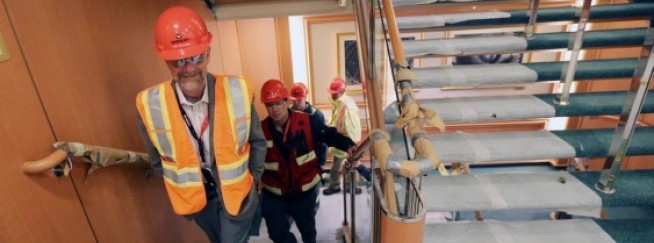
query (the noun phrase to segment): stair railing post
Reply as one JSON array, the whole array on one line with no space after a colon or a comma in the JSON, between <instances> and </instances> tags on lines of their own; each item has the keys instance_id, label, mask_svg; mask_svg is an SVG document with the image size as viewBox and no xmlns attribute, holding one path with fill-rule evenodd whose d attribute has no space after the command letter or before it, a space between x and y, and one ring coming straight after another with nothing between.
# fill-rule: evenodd
<instances>
[{"instance_id":1,"label":"stair railing post","mask_svg":"<svg viewBox=\"0 0 654 243\"><path fill-rule=\"evenodd\" d=\"M539 0L531 0L530 3L529 21L525 28L525 38L528 39L533 39L534 37L535 28L535 24L537 20L537 17L539 5Z\"/></svg>"},{"instance_id":2,"label":"stair railing post","mask_svg":"<svg viewBox=\"0 0 654 243\"><path fill-rule=\"evenodd\" d=\"M591 4L592 0L584 0L579 19L578 24L577 30L574 36L571 40L569 44L568 49L572 51L570 59L567 65L564 65L564 69L562 72L561 82L563 83L562 93L556 96L553 102L560 105L569 105L569 99L571 86L575 75L576 67L580 50L583 42L583 36L585 31L589 16Z\"/></svg>"},{"instance_id":3,"label":"stair railing post","mask_svg":"<svg viewBox=\"0 0 654 243\"><path fill-rule=\"evenodd\" d=\"M615 132L599 181L595 186L596 190L609 194L615 192L615 182L622 163L626 155L628 147L650 85L653 79L654 59L654 51L653 47L654 43L654 18L651 18L649 27L645 37L645 42L641 50L640 55L624 105Z\"/></svg>"}]
</instances>

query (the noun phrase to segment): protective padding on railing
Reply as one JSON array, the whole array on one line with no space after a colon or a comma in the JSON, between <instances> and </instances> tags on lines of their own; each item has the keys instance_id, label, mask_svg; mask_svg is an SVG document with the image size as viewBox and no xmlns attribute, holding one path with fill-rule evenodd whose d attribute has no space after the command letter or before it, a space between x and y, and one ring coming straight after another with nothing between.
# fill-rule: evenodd
<instances>
[{"instance_id":1,"label":"protective padding on railing","mask_svg":"<svg viewBox=\"0 0 654 243\"><path fill-rule=\"evenodd\" d=\"M559 137L547 131L524 131L520 132L501 132L479 133L455 133L430 135L429 139L439 154L442 163L460 162L467 163L485 162L506 161L517 161L538 160L554 158L570 158L575 157L575 149Z\"/></svg>"},{"instance_id":2,"label":"protective padding on railing","mask_svg":"<svg viewBox=\"0 0 654 243\"><path fill-rule=\"evenodd\" d=\"M448 86L477 86L497 84L505 84L528 83L537 81L538 77L538 73L522 64L499 64L497 65L469 65L448 67L428 68L418 68L413 70L414 74L418 77L418 81L412 83L412 87L417 89L432 88L438 88Z\"/></svg>"},{"instance_id":3,"label":"protective padding on railing","mask_svg":"<svg viewBox=\"0 0 654 243\"><path fill-rule=\"evenodd\" d=\"M555 116L555 111L554 107L533 96L505 96L501 97L471 97L453 98L429 99L419 100L422 107L437 111L442 119L447 123L456 123L486 121L498 121L518 119L546 118ZM385 115L386 123L392 123L397 116L397 105L391 103L385 110Z\"/></svg>"},{"instance_id":4,"label":"protective padding on railing","mask_svg":"<svg viewBox=\"0 0 654 243\"><path fill-rule=\"evenodd\" d=\"M509 13L505 12L493 11L487 12L470 13L452 14L431 15L425 16L417 16L401 17L396 19L399 28L404 29L433 27L462 22L472 20L485 20L501 18L507 18L511 16Z\"/></svg>"},{"instance_id":5,"label":"protective padding on railing","mask_svg":"<svg viewBox=\"0 0 654 243\"><path fill-rule=\"evenodd\" d=\"M422 189L425 206L430 212L455 211L494 210L507 210L511 209L520 210L564 211L570 214L599 218L602 205L600 197L591 189L567 172L563 171L553 172L514 173L465 175L457 176L428 176L423 178L423 185Z\"/></svg>"},{"instance_id":6,"label":"protective padding on railing","mask_svg":"<svg viewBox=\"0 0 654 243\"><path fill-rule=\"evenodd\" d=\"M486 220L482 222L478 221L464 221L448 223L434 224L428 224L425 226L423 242L445 242L449 243L460 242L508 243L578 243L582 242L605 243L617 242L610 235L603 231L601 227L591 219L574 219L570 220L547 221L543 220L527 221L500 221Z\"/></svg>"}]
</instances>

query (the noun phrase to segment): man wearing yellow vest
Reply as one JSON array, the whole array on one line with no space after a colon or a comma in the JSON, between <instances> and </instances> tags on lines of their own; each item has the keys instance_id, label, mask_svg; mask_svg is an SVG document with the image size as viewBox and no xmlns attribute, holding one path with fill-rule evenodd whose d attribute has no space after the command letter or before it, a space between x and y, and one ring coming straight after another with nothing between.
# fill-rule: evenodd
<instances>
[{"instance_id":1,"label":"man wearing yellow vest","mask_svg":"<svg viewBox=\"0 0 654 243\"><path fill-rule=\"evenodd\" d=\"M330 98L332 105L332 114L329 125L335 127L339 133L347 136L357 143L361 139L361 128L358 107L352 98L345 94L346 88L346 84L344 80L340 78L333 78L327 91L331 94ZM330 195L341 191L340 186L339 173L347 154L343 151L336 148L332 148L333 159L330 174L330 178L329 187L323 191L323 195ZM344 183L346 193L351 191L350 185L351 177L350 173L344 173ZM363 191L359 188L355 188L355 193L359 194Z\"/></svg>"},{"instance_id":2,"label":"man wearing yellow vest","mask_svg":"<svg viewBox=\"0 0 654 243\"><path fill-rule=\"evenodd\" d=\"M327 126L315 117L303 112L292 111L287 104L288 91L281 81L272 79L265 82L261 90L261 101L265 104L268 115L261 123L268 147L264 165L265 169L262 181L264 189L262 193L262 215L265 219L270 239L277 243L293 243L297 241L295 237L290 231L289 217L294 220L302 236L302 242L307 243L316 242L316 225L315 218L321 178L321 170L317 161L316 148L319 143L323 143L351 153L355 150L356 146L351 139L337 132L335 128Z\"/></svg>"},{"instance_id":3,"label":"man wearing yellow vest","mask_svg":"<svg viewBox=\"0 0 654 243\"><path fill-rule=\"evenodd\" d=\"M176 6L165 10L158 18L155 28L155 48L160 57L164 60L172 75L172 80L163 82L140 92L136 100L139 117L139 122L155 173L162 175L169 199L175 213L194 220L206 233L211 242L245 242L259 201L257 186L263 172L263 161L265 157L266 145L257 115L252 105L254 99L249 80L239 76L221 76L210 74L207 70L209 59L209 47L212 37L203 19L196 13L188 8Z\"/></svg>"}]
</instances>

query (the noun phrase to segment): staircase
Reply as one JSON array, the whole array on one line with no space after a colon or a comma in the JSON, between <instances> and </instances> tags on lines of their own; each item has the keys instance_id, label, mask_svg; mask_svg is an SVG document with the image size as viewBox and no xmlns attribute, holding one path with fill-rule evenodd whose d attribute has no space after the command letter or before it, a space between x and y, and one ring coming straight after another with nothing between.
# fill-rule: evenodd
<instances>
[{"instance_id":1,"label":"staircase","mask_svg":"<svg viewBox=\"0 0 654 243\"><path fill-rule=\"evenodd\" d=\"M425 225L423 242L651 242L654 237L654 219L612 219L610 215L602 217L602 207L635 206L654 206L654 170L626 170L616 173L624 156L654 155L654 126L634 125L637 113L654 113L654 99L646 91L652 77L652 56L654 1L643 1L597 4L589 8L569 6L552 7L545 1L521 2L516 9L492 10L495 5L507 8L509 1L485 1L477 3L462 1L393 0L394 11L402 16L390 18L381 10L384 21L395 20L400 33L422 33L426 36L442 36L446 37L401 41L406 58L422 59L424 63L434 63L432 59L449 60L457 56L469 57L550 52L572 53L569 61L552 61L509 63L486 63L463 65L422 66L410 69L416 77L409 86L421 90L416 101L424 108L435 111L446 124L497 123L526 120L596 116L616 116L619 121L618 128L523 131L506 131L463 133L430 133L427 137L437 152L441 163L480 164L513 161L541 161L563 159L608 157L605 171L599 172L565 170L533 173L498 172L489 174L446 176L431 174L422 178L421 199L427 212L498 211L524 210L563 211L576 217L570 220L541 220L507 221L488 220L462 221ZM559 83L563 91L529 94L521 93L472 97L463 96L443 98L438 90L450 87L482 89L486 87L528 87L536 83ZM539 33L538 26L564 25L577 22L582 30L591 24L628 20L649 20L649 28L635 28ZM401 113L399 104L405 96L385 107L383 113L391 138L391 146L395 155L413 154L414 148L405 146L404 131L393 124ZM632 79L631 88L627 90L565 94L572 83L595 82L617 78ZM618 47L643 47L641 57L613 59L577 60L577 53L584 50L603 49ZM483 34L485 30L521 26L526 31L509 34L446 36L443 32L468 30ZM610 195L594 189L601 177L604 186L608 180L615 192ZM392 29L382 22L381 26L393 35ZM377 1L371 8L377 9L383 4ZM438 9L455 9L455 12L443 12Z\"/></svg>"}]
</instances>

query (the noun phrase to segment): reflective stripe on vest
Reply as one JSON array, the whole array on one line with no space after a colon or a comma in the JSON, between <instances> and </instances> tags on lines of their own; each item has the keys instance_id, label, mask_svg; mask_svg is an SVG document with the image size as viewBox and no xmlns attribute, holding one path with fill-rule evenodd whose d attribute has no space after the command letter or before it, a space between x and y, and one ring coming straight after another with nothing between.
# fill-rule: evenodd
<instances>
[{"instance_id":1,"label":"reflective stripe on vest","mask_svg":"<svg viewBox=\"0 0 654 243\"><path fill-rule=\"evenodd\" d=\"M242 157L240 161L236 161L230 164L224 165L219 165L218 170L220 174L221 183L224 185L228 185L239 182L247 173L249 167L247 162L249 157L249 153Z\"/></svg>"},{"instance_id":2,"label":"reflective stripe on vest","mask_svg":"<svg viewBox=\"0 0 654 243\"><path fill-rule=\"evenodd\" d=\"M309 183L306 184L302 186L302 190L303 192L308 190L314 187L317 183L321 181L321 177L320 175L316 175L313 180Z\"/></svg>"},{"instance_id":3,"label":"reflective stripe on vest","mask_svg":"<svg viewBox=\"0 0 654 243\"><path fill-rule=\"evenodd\" d=\"M195 186L202 186L202 179L199 172L201 168L195 167L188 167L184 169L178 169L173 165L169 165L165 162L162 162L163 168L163 173L164 179L169 183L173 184L178 187L185 188Z\"/></svg>"},{"instance_id":4,"label":"reflective stripe on vest","mask_svg":"<svg viewBox=\"0 0 654 243\"><path fill-rule=\"evenodd\" d=\"M238 147L237 153L241 154L248 139L250 126L251 124L250 118L251 109L250 109L244 105L250 103L248 93L246 88L247 86L244 79L241 79L237 77L229 77L227 82L223 82L224 90L230 90L233 92L226 92L226 99L228 103L227 109L229 116L233 118L234 123L231 123L232 134L236 134Z\"/></svg>"},{"instance_id":5,"label":"reflective stripe on vest","mask_svg":"<svg viewBox=\"0 0 654 243\"><path fill-rule=\"evenodd\" d=\"M162 153L162 159L171 162L175 162L175 148L172 137L172 129L170 121L163 117L169 117L167 112L168 108L165 101L165 93L162 86L161 86L148 90L147 95L141 96L143 104L147 104L145 111L145 119L142 120L146 123L147 127L163 128L163 130L150 134L153 145Z\"/></svg>"},{"instance_id":6,"label":"reflective stripe on vest","mask_svg":"<svg viewBox=\"0 0 654 243\"><path fill-rule=\"evenodd\" d=\"M273 142L274 144L273 140L266 140L266 144L267 148L272 148L273 146Z\"/></svg>"},{"instance_id":7,"label":"reflective stripe on vest","mask_svg":"<svg viewBox=\"0 0 654 243\"><path fill-rule=\"evenodd\" d=\"M264 164L264 169L269 170L278 171L279 169L279 162L267 162L265 163Z\"/></svg>"},{"instance_id":8,"label":"reflective stripe on vest","mask_svg":"<svg viewBox=\"0 0 654 243\"><path fill-rule=\"evenodd\" d=\"M301 166L306 163L311 161L312 160L316 158L315 150L310 152L304 155L300 156L299 155L296 159L296 163L297 161L298 166Z\"/></svg>"}]
</instances>

